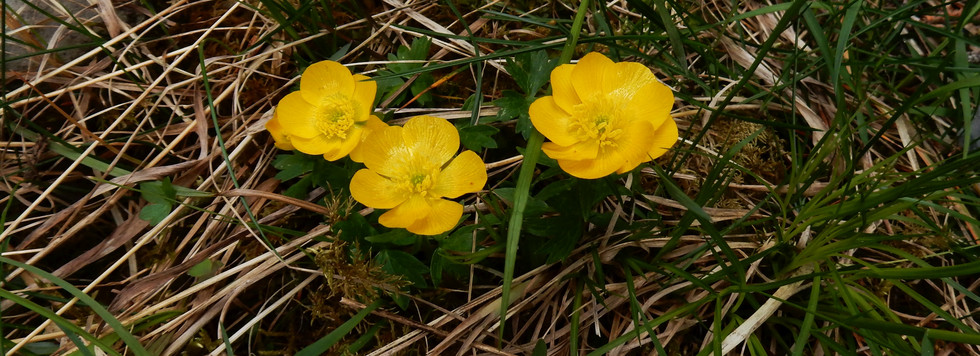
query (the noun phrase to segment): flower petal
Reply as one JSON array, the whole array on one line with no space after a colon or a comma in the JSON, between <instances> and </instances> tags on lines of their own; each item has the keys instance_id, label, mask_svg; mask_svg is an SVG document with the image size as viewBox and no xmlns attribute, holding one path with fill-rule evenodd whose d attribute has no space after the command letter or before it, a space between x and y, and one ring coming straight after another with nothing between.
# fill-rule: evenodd
<instances>
[{"instance_id":1,"label":"flower petal","mask_svg":"<svg viewBox=\"0 0 980 356\"><path fill-rule=\"evenodd\" d=\"M647 155L652 159L658 158L668 151L669 148L676 144L679 136L678 128L674 119L667 115L667 117L660 126L654 132L652 141L652 146Z\"/></svg>"},{"instance_id":2,"label":"flower petal","mask_svg":"<svg viewBox=\"0 0 980 356\"><path fill-rule=\"evenodd\" d=\"M366 206L378 209L388 209L393 208L401 204L407 199L408 195L393 182L367 169L361 169L355 173L350 182L350 191L353 198L357 201Z\"/></svg>"},{"instance_id":3,"label":"flower petal","mask_svg":"<svg viewBox=\"0 0 980 356\"><path fill-rule=\"evenodd\" d=\"M399 126L389 126L379 131L373 132L370 139L362 142L358 158L370 169L383 176L390 177L397 177L399 172L407 172L410 167L406 167L409 151L405 146L403 136L404 128Z\"/></svg>"},{"instance_id":4,"label":"flower petal","mask_svg":"<svg viewBox=\"0 0 980 356\"><path fill-rule=\"evenodd\" d=\"M457 129L445 119L429 116L417 116L408 120L404 126L403 136L405 144L410 150L413 157L427 161L435 167L440 167L450 160L460 148L459 135Z\"/></svg>"},{"instance_id":5,"label":"flower petal","mask_svg":"<svg viewBox=\"0 0 980 356\"><path fill-rule=\"evenodd\" d=\"M578 61L571 74L571 81L579 99L585 102L593 100L598 97L609 94L603 90L605 81L609 80L606 76L610 67L614 66L615 63L600 53L595 52L591 52Z\"/></svg>"},{"instance_id":6,"label":"flower petal","mask_svg":"<svg viewBox=\"0 0 980 356\"><path fill-rule=\"evenodd\" d=\"M623 173L632 170L642 163L650 160L648 153L651 149L654 132L653 126L647 121L643 120L639 120L631 123L625 128L622 136L616 141L617 146L610 155L618 158L623 163L617 168L617 172Z\"/></svg>"},{"instance_id":7,"label":"flower petal","mask_svg":"<svg viewBox=\"0 0 980 356\"><path fill-rule=\"evenodd\" d=\"M313 138L319 134L315 124L314 112L316 108L304 99L300 92L298 91L289 94L280 101L276 109L276 113L279 121L283 129L283 133L291 137Z\"/></svg>"},{"instance_id":8,"label":"flower petal","mask_svg":"<svg viewBox=\"0 0 980 356\"><path fill-rule=\"evenodd\" d=\"M568 146L558 146L557 144L545 142L542 146L542 151L552 159L581 160L595 159L599 153L599 143L595 140L589 140L581 142Z\"/></svg>"},{"instance_id":9,"label":"flower petal","mask_svg":"<svg viewBox=\"0 0 980 356\"><path fill-rule=\"evenodd\" d=\"M426 199L419 195L413 195L396 207L383 214L379 218L379 223L390 228L405 228L410 226L419 220L424 218L432 212L432 207Z\"/></svg>"},{"instance_id":10,"label":"flower petal","mask_svg":"<svg viewBox=\"0 0 980 356\"><path fill-rule=\"evenodd\" d=\"M605 79L602 90L607 93L612 93L620 96L627 100L631 100L635 93L645 86L653 82L657 82L656 78L649 68L640 63L632 62L620 62L606 68Z\"/></svg>"},{"instance_id":11,"label":"flower petal","mask_svg":"<svg viewBox=\"0 0 980 356\"><path fill-rule=\"evenodd\" d=\"M300 91L305 99L309 102L314 104L318 103L325 97L337 95L341 95L349 97L353 94L355 83L350 71L345 67L339 63L333 61L325 60L310 65L303 73L300 80Z\"/></svg>"},{"instance_id":12,"label":"flower petal","mask_svg":"<svg viewBox=\"0 0 980 356\"><path fill-rule=\"evenodd\" d=\"M558 160L559 166L566 172L575 177L586 179L594 179L603 177L615 172L618 168L622 166L622 159L617 155L603 155L595 159L585 160Z\"/></svg>"},{"instance_id":13,"label":"flower petal","mask_svg":"<svg viewBox=\"0 0 980 356\"><path fill-rule=\"evenodd\" d=\"M358 110L362 110L358 116L365 116L370 115L374 108L374 102L377 89L377 83L366 76L358 74L353 76L353 80L355 81L353 94L351 98L355 104L355 106Z\"/></svg>"},{"instance_id":14,"label":"flower petal","mask_svg":"<svg viewBox=\"0 0 980 356\"><path fill-rule=\"evenodd\" d=\"M632 100L628 102L625 108L625 114L635 119L645 119L650 122L655 127L659 127L664 120L670 118L669 114L674 104L674 95L670 88L658 81L654 81L638 89L634 95Z\"/></svg>"},{"instance_id":15,"label":"flower petal","mask_svg":"<svg viewBox=\"0 0 980 356\"><path fill-rule=\"evenodd\" d=\"M557 105L567 112L571 113L576 105L582 103L572 84L572 72L576 65L564 64L555 68L551 73L552 94Z\"/></svg>"},{"instance_id":16,"label":"flower petal","mask_svg":"<svg viewBox=\"0 0 980 356\"><path fill-rule=\"evenodd\" d=\"M362 152L366 142L373 133L381 131L389 126L376 116L372 115L363 123L364 125L361 133L360 142L349 154L352 160L356 162L363 162Z\"/></svg>"},{"instance_id":17,"label":"flower petal","mask_svg":"<svg viewBox=\"0 0 980 356\"><path fill-rule=\"evenodd\" d=\"M429 214L407 227L407 230L418 235L437 235L452 229L459 221L463 211L463 206L455 202L442 199L431 201L432 208Z\"/></svg>"},{"instance_id":18,"label":"flower petal","mask_svg":"<svg viewBox=\"0 0 980 356\"><path fill-rule=\"evenodd\" d=\"M483 161L475 152L467 150L463 152L450 162L446 168L442 170L436 178L431 189L432 194L440 197L455 198L468 193L476 192L482 189L486 183L487 179L486 167Z\"/></svg>"},{"instance_id":19,"label":"flower petal","mask_svg":"<svg viewBox=\"0 0 980 356\"><path fill-rule=\"evenodd\" d=\"M329 161L336 161L348 155L362 141L361 138L364 130L362 126L358 125L354 125L349 130L345 139L341 140L337 140L338 144L334 152L326 153L324 154L324 158Z\"/></svg>"},{"instance_id":20,"label":"flower petal","mask_svg":"<svg viewBox=\"0 0 980 356\"><path fill-rule=\"evenodd\" d=\"M318 136L313 138L291 137L291 142L296 150L306 154L313 155L335 154L341 144L341 141L335 138L329 139L324 138L324 136Z\"/></svg>"},{"instance_id":21,"label":"flower petal","mask_svg":"<svg viewBox=\"0 0 980 356\"><path fill-rule=\"evenodd\" d=\"M547 96L536 99L530 106L529 111L530 118L535 128L551 141L562 146L568 146L573 144L578 140L569 131L569 126L571 123L571 115L556 104L557 96Z\"/></svg>"},{"instance_id":22,"label":"flower petal","mask_svg":"<svg viewBox=\"0 0 980 356\"><path fill-rule=\"evenodd\" d=\"M265 127L272 137L277 148L285 150L293 150L294 148L290 141L290 137L283 132L283 128L279 122L277 113L274 112L272 119L266 122Z\"/></svg>"}]
</instances>

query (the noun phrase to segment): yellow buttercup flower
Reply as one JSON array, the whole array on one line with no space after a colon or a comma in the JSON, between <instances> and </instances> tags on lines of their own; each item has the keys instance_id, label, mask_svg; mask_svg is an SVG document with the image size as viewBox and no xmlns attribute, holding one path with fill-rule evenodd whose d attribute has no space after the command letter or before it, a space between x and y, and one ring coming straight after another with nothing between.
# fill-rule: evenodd
<instances>
[{"instance_id":1,"label":"yellow buttercup flower","mask_svg":"<svg viewBox=\"0 0 980 356\"><path fill-rule=\"evenodd\" d=\"M674 98L670 89L658 81L650 70L642 64L629 62L615 63L601 54L592 52L586 55L576 64L561 65L551 72L553 95L539 98L530 107L529 112L532 123L550 142L542 144L542 151L550 157L557 160L561 168L573 176L589 179L599 178L615 172L620 173L628 172L640 164L661 156L677 142L678 132L676 124L669 114Z\"/></svg>"},{"instance_id":2,"label":"yellow buttercup flower","mask_svg":"<svg viewBox=\"0 0 980 356\"><path fill-rule=\"evenodd\" d=\"M463 209L462 204L442 198L454 199L464 194L480 191L486 183L487 175L484 163L475 152L466 150L454 158L460 144L458 132L453 125L444 119L428 116L418 116L408 120L403 127L391 126L371 134L370 140L364 143L358 154L367 168L359 170L351 179L350 190L354 199L369 207L380 209L392 209L379 216L379 223L390 228L404 228L413 233L423 235L435 235L452 229L460 219Z\"/></svg>"},{"instance_id":3,"label":"yellow buttercup flower","mask_svg":"<svg viewBox=\"0 0 980 356\"><path fill-rule=\"evenodd\" d=\"M289 137L284 133L281 125L278 119L278 114L274 111L272 119L266 122L265 127L272 137L277 148L285 150L293 150L294 148Z\"/></svg>"},{"instance_id":4,"label":"yellow buttercup flower","mask_svg":"<svg viewBox=\"0 0 980 356\"><path fill-rule=\"evenodd\" d=\"M295 149L306 154L317 155L321 154L328 160L333 161L348 155L360 142L366 123L371 116L376 90L376 83L361 75L352 75L348 69L339 63L331 61L321 61L311 65L303 73L300 82L300 90L289 94L280 101L276 111L282 134L286 136Z\"/></svg>"},{"instance_id":5,"label":"yellow buttercup flower","mask_svg":"<svg viewBox=\"0 0 980 356\"><path fill-rule=\"evenodd\" d=\"M352 161L364 163L361 153L363 151L364 143L370 138L372 134L383 130L389 126L378 118L377 116L371 115L365 123L360 142L349 154Z\"/></svg>"}]
</instances>

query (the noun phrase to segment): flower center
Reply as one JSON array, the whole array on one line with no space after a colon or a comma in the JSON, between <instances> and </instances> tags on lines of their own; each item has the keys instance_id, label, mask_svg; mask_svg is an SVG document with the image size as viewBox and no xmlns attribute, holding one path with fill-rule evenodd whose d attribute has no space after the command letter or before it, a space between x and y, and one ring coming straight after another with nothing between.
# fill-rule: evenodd
<instances>
[{"instance_id":1,"label":"flower center","mask_svg":"<svg viewBox=\"0 0 980 356\"><path fill-rule=\"evenodd\" d=\"M420 193L425 194L432 184L432 180L429 174L420 173L418 174L414 174L410 179L410 190L415 193Z\"/></svg>"},{"instance_id":2,"label":"flower center","mask_svg":"<svg viewBox=\"0 0 980 356\"><path fill-rule=\"evenodd\" d=\"M346 139L350 129L355 124L356 110L356 106L353 100L347 96L339 95L332 95L324 98L314 113L316 130L321 134L330 138Z\"/></svg>"},{"instance_id":3,"label":"flower center","mask_svg":"<svg viewBox=\"0 0 980 356\"><path fill-rule=\"evenodd\" d=\"M572 134L578 137L579 141L589 141L593 140L598 142L600 148L613 148L618 147L618 139L623 135L622 123L623 125L622 113L620 109L613 101L606 98L596 98L595 100L581 103L575 107L572 120L570 127Z\"/></svg>"}]
</instances>

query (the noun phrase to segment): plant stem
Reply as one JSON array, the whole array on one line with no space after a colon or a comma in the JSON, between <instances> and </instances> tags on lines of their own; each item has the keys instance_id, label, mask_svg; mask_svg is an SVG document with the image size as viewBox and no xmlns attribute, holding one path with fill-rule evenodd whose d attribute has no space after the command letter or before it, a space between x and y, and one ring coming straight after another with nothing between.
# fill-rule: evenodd
<instances>
[{"instance_id":1,"label":"plant stem","mask_svg":"<svg viewBox=\"0 0 980 356\"><path fill-rule=\"evenodd\" d=\"M508 227L505 255L505 263L501 297L501 307L500 311L501 323L498 330L501 341L503 338L505 321L509 304L510 293L514 272L520 234L523 222L524 211L529 195L530 188L536 164L541 153L541 147L545 137L535 129L529 137L517 183L513 204L513 208ZM586 12L589 6L589 0L582 0L580 4L575 18L573 22L570 37L564 47L558 65L569 63L574 51Z\"/></svg>"}]
</instances>

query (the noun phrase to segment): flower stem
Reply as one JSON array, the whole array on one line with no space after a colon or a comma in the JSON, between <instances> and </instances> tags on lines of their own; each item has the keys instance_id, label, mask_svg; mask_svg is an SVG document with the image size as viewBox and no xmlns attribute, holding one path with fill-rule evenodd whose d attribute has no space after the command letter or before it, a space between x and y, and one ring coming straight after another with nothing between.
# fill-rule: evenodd
<instances>
[{"instance_id":1,"label":"flower stem","mask_svg":"<svg viewBox=\"0 0 980 356\"><path fill-rule=\"evenodd\" d=\"M527 202L536 164L541 153L541 147L545 137L536 130L532 130L526 147L522 164L519 174L513 202L513 208L508 227L505 255L505 263L500 308L501 323L498 330L501 341L503 338L505 321L509 304L510 291L513 278L520 234L523 222L524 210ZM572 25L571 34L564 47L559 60L559 65L569 63L574 52L581 30L583 21L589 5L589 0L582 0Z\"/></svg>"}]
</instances>

